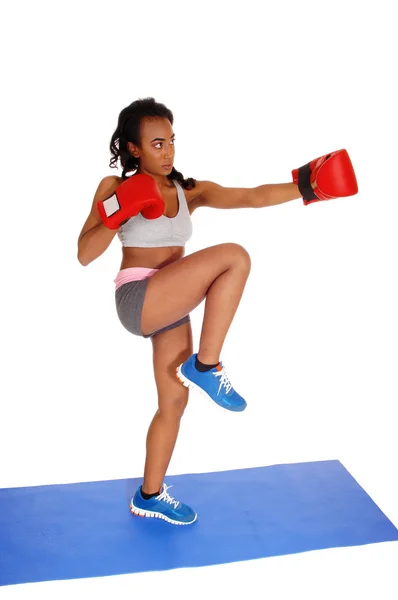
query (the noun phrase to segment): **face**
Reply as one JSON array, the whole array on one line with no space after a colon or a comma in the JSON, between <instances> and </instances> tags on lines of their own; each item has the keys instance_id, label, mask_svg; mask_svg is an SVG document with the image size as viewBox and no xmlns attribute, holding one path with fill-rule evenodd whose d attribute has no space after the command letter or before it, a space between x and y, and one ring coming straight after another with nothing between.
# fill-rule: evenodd
<instances>
[{"instance_id":1,"label":"face","mask_svg":"<svg viewBox=\"0 0 398 600\"><path fill-rule=\"evenodd\" d=\"M136 157L140 159L140 167L138 172L143 173L147 173L154 176L167 176L171 171L173 167L175 151L174 146L174 135L171 123L167 118L144 118L141 123L141 143L139 147L129 143L128 147L131 153Z\"/></svg>"}]
</instances>

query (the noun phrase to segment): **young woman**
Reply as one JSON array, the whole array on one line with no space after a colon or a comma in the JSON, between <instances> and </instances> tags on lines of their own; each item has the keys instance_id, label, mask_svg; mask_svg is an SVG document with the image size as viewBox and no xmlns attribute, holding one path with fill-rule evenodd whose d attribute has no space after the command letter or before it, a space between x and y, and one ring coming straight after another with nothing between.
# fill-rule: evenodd
<instances>
[{"instance_id":1,"label":"young woman","mask_svg":"<svg viewBox=\"0 0 398 600\"><path fill-rule=\"evenodd\" d=\"M122 245L122 262L115 281L115 297L117 314L122 324L130 333L152 340L154 374L158 396L158 409L148 430L143 484L137 490L131 501L130 509L133 514L161 518L173 524L191 524L198 518L193 509L170 496L164 479L175 445L183 413L188 401L189 388L196 388L226 410L243 411L247 403L234 389L220 360L223 344L241 299L251 268L250 255L240 244L224 243L184 256L184 248L192 233L191 214L201 206L222 209L264 207L280 204L302 197L305 204L357 193L356 178L347 152L342 150L321 157L293 172L293 183L267 184L252 188L227 188L210 181L197 181L192 178L185 179L174 167L175 143L172 111L152 98L136 100L121 111L110 145L111 155L110 167L115 168L119 159L123 168L122 177L108 176L99 182L90 213L78 238L78 259L84 267L100 256L108 247L117 233ZM194 355L190 314L204 299L205 308L198 353Z\"/></svg>"}]
</instances>

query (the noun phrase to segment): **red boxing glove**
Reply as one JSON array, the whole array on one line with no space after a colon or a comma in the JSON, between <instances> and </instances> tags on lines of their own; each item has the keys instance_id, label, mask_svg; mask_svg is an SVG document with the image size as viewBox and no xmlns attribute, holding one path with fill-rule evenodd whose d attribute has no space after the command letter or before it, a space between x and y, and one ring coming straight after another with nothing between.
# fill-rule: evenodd
<instances>
[{"instance_id":1,"label":"red boxing glove","mask_svg":"<svg viewBox=\"0 0 398 600\"><path fill-rule=\"evenodd\" d=\"M165 208L165 204L159 188L154 178L145 174L137 174L130 177L121 184L110 198L97 202L97 209L105 226L111 229L117 229L132 217L137 215L141 212L144 217L148 219L156 219L163 215Z\"/></svg>"},{"instance_id":2,"label":"red boxing glove","mask_svg":"<svg viewBox=\"0 0 398 600\"><path fill-rule=\"evenodd\" d=\"M357 194L358 188L356 177L350 158L346 150L342 149L328 154L316 159L305 165L292 171L293 181L298 186L305 205L322 200L328 200L341 197L351 196ZM314 188L312 186L313 182L317 182Z\"/></svg>"}]
</instances>

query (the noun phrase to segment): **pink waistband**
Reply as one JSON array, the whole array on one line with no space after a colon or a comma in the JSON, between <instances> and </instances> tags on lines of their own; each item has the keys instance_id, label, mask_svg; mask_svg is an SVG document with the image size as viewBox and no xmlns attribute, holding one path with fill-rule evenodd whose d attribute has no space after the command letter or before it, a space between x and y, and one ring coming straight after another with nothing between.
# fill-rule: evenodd
<instances>
[{"instance_id":1,"label":"pink waistband","mask_svg":"<svg viewBox=\"0 0 398 600\"><path fill-rule=\"evenodd\" d=\"M114 282L116 286L115 288L116 290L122 285L131 281L140 280L144 279L151 276L160 269L156 269L141 267L133 267L129 268L123 269L119 271Z\"/></svg>"}]
</instances>

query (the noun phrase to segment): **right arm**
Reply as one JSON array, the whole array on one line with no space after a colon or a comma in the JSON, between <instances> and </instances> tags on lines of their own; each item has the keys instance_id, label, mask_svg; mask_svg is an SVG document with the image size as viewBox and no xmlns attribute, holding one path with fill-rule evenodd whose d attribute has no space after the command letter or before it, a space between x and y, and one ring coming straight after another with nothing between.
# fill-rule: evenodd
<instances>
[{"instance_id":1,"label":"right arm","mask_svg":"<svg viewBox=\"0 0 398 600\"><path fill-rule=\"evenodd\" d=\"M80 263L85 267L104 253L111 243L118 230L110 229L104 225L97 209L97 202L107 199L112 195L120 184L119 178L112 176L107 176L100 182L94 197L90 213L80 233L78 240L78 251L77 256Z\"/></svg>"}]
</instances>

